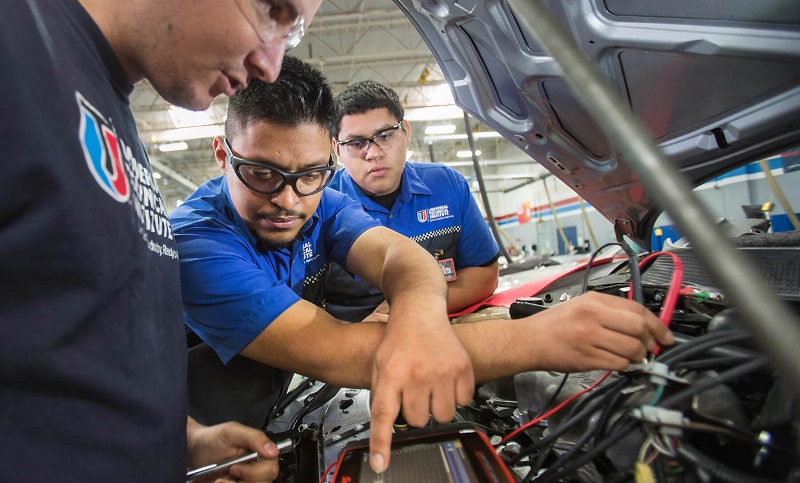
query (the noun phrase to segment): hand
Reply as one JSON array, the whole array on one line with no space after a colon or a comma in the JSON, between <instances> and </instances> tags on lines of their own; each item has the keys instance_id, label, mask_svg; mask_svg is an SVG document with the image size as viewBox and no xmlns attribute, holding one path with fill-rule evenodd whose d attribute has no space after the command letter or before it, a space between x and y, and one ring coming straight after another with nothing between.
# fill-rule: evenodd
<instances>
[{"instance_id":1,"label":"hand","mask_svg":"<svg viewBox=\"0 0 800 483\"><path fill-rule=\"evenodd\" d=\"M441 422L452 422L456 404L466 405L470 402L474 389L474 374L471 361L465 349L444 317L440 320L431 320L434 316L427 314L427 321L413 325L404 320L402 327L393 326L391 321L387 326L386 334L377 350L373 361L370 447L371 455L370 463L374 471L381 472L388 468L393 424L402 406L404 418L410 425L421 427L427 424L430 416Z\"/></svg>"},{"instance_id":2,"label":"hand","mask_svg":"<svg viewBox=\"0 0 800 483\"><path fill-rule=\"evenodd\" d=\"M527 319L534 325L530 332L531 336L539 339L537 356L544 370L557 370L563 372L580 372L598 369L613 370L624 370L632 363L641 362L658 344L669 345L674 342L674 337L667 327L643 305L620 297L593 292L589 292Z\"/></svg>"},{"instance_id":3,"label":"hand","mask_svg":"<svg viewBox=\"0 0 800 483\"><path fill-rule=\"evenodd\" d=\"M212 426L202 426L190 418L187 427L188 468L192 469L214 463L218 463L242 456L256 451L260 456L260 460L252 463L237 464L212 475L201 481L230 482L270 482L277 478L279 470L278 449L263 432L234 422L230 422Z\"/></svg>"},{"instance_id":4,"label":"hand","mask_svg":"<svg viewBox=\"0 0 800 483\"><path fill-rule=\"evenodd\" d=\"M379 322L386 323L388 322L389 314L390 309L387 301L383 301L373 312L362 320L362 322Z\"/></svg>"}]
</instances>

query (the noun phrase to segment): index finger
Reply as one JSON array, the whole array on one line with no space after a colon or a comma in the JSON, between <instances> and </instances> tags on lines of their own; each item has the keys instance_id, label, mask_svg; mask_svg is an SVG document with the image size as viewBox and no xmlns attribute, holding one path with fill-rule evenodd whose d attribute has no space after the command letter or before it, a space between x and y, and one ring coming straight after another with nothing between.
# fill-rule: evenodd
<instances>
[{"instance_id":1,"label":"index finger","mask_svg":"<svg viewBox=\"0 0 800 483\"><path fill-rule=\"evenodd\" d=\"M400 410L401 395L391 387L380 388L373 384L371 411L370 442L370 465L375 472L382 473L388 467L390 456L392 437L392 428Z\"/></svg>"}]
</instances>

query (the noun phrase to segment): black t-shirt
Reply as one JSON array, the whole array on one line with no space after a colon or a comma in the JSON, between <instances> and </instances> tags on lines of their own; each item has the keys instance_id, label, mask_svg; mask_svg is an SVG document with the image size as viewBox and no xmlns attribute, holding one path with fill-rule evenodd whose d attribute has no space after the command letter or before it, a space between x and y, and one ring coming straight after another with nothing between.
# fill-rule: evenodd
<instances>
[{"instance_id":1,"label":"black t-shirt","mask_svg":"<svg viewBox=\"0 0 800 483\"><path fill-rule=\"evenodd\" d=\"M0 334L0 469L3 481L177 482L185 480L186 426L186 345L182 322L177 255L165 208L152 177L149 161L138 137L127 100L132 88L113 52L92 19L75 0L2 0L0 23L0 138L3 146L0 176Z\"/></svg>"}]
</instances>

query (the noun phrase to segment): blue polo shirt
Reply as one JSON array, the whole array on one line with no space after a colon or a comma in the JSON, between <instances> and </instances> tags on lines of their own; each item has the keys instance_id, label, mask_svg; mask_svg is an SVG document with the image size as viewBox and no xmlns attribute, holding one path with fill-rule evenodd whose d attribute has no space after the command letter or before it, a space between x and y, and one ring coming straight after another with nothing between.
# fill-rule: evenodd
<instances>
[{"instance_id":1,"label":"blue polo shirt","mask_svg":"<svg viewBox=\"0 0 800 483\"><path fill-rule=\"evenodd\" d=\"M180 258L185 323L202 339L214 348L223 362L228 362L259 335L274 319L302 298L317 304L320 300L323 276L331 259L343 266L351 246L364 231L379 224L367 215L356 202L331 189L324 189L317 210L304 225L292 247L277 250L261 251L256 248L256 240L234 208L224 177L218 177L205 183L184 203L170 214Z\"/></svg>"},{"instance_id":2,"label":"blue polo shirt","mask_svg":"<svg viewBox=\"0 0 800 483\"><path fill-rule=\"evenodd\" d=\"M284 311L302 298L316 304L321 304L323 276L330 260L344 264L351 246L364 231L380 224L365 213L359 204L332 189L323 190L318 208L301 229L296 240L289 248L264 251L256 247L256 240L234 208L225 178L219 177L206 182L183 204L171 213L171 220L179 254L185 324L204 341L189 350L189 413L202 424L214 424L233 419L253 427L262 427L279 397L285 392L293 374L237 355Z\"/></svg>"},{"instance_id":3,"label":"blue polo shirt","mask_svg":"<svg viewBox=\"0 0 800 483\"><path fill-rule=\"evenodd\" d=\"M366 212L387 227L410 238L441 260L453 258L457 273L460 268L491 265L499 255L499 250L470 190L469 185L460 173L442 164L407 162L403 171L399 193L390 210L369 198L344 169L335 172L330 187L344 193L360 202ZM338 266L332 265L325 284L325 308L335 316L345 320L360 321L384 300L380 290L360 280L354 279Z\"/></svg>"}]
</instances>

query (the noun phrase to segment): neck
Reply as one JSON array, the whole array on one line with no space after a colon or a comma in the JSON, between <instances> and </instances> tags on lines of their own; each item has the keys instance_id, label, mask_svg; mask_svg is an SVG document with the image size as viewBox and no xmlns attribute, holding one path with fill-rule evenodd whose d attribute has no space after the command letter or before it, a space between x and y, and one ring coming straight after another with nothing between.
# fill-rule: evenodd
<instances>
[{"instance_id":1,"label":"neck","mask_svg":"<svg viewBox=\"0 0 800 483\"><path fill-rule=\"evenodd\" d=\"M77 0L87 12L97 25L116 55L130 82L134 84L144 78L136 64L128 53L127 38L125 25L120 19L135 18L130 16L135 15L128 6L135 4L135 1L93 0Z\"/></svg>"}]
</instances>

